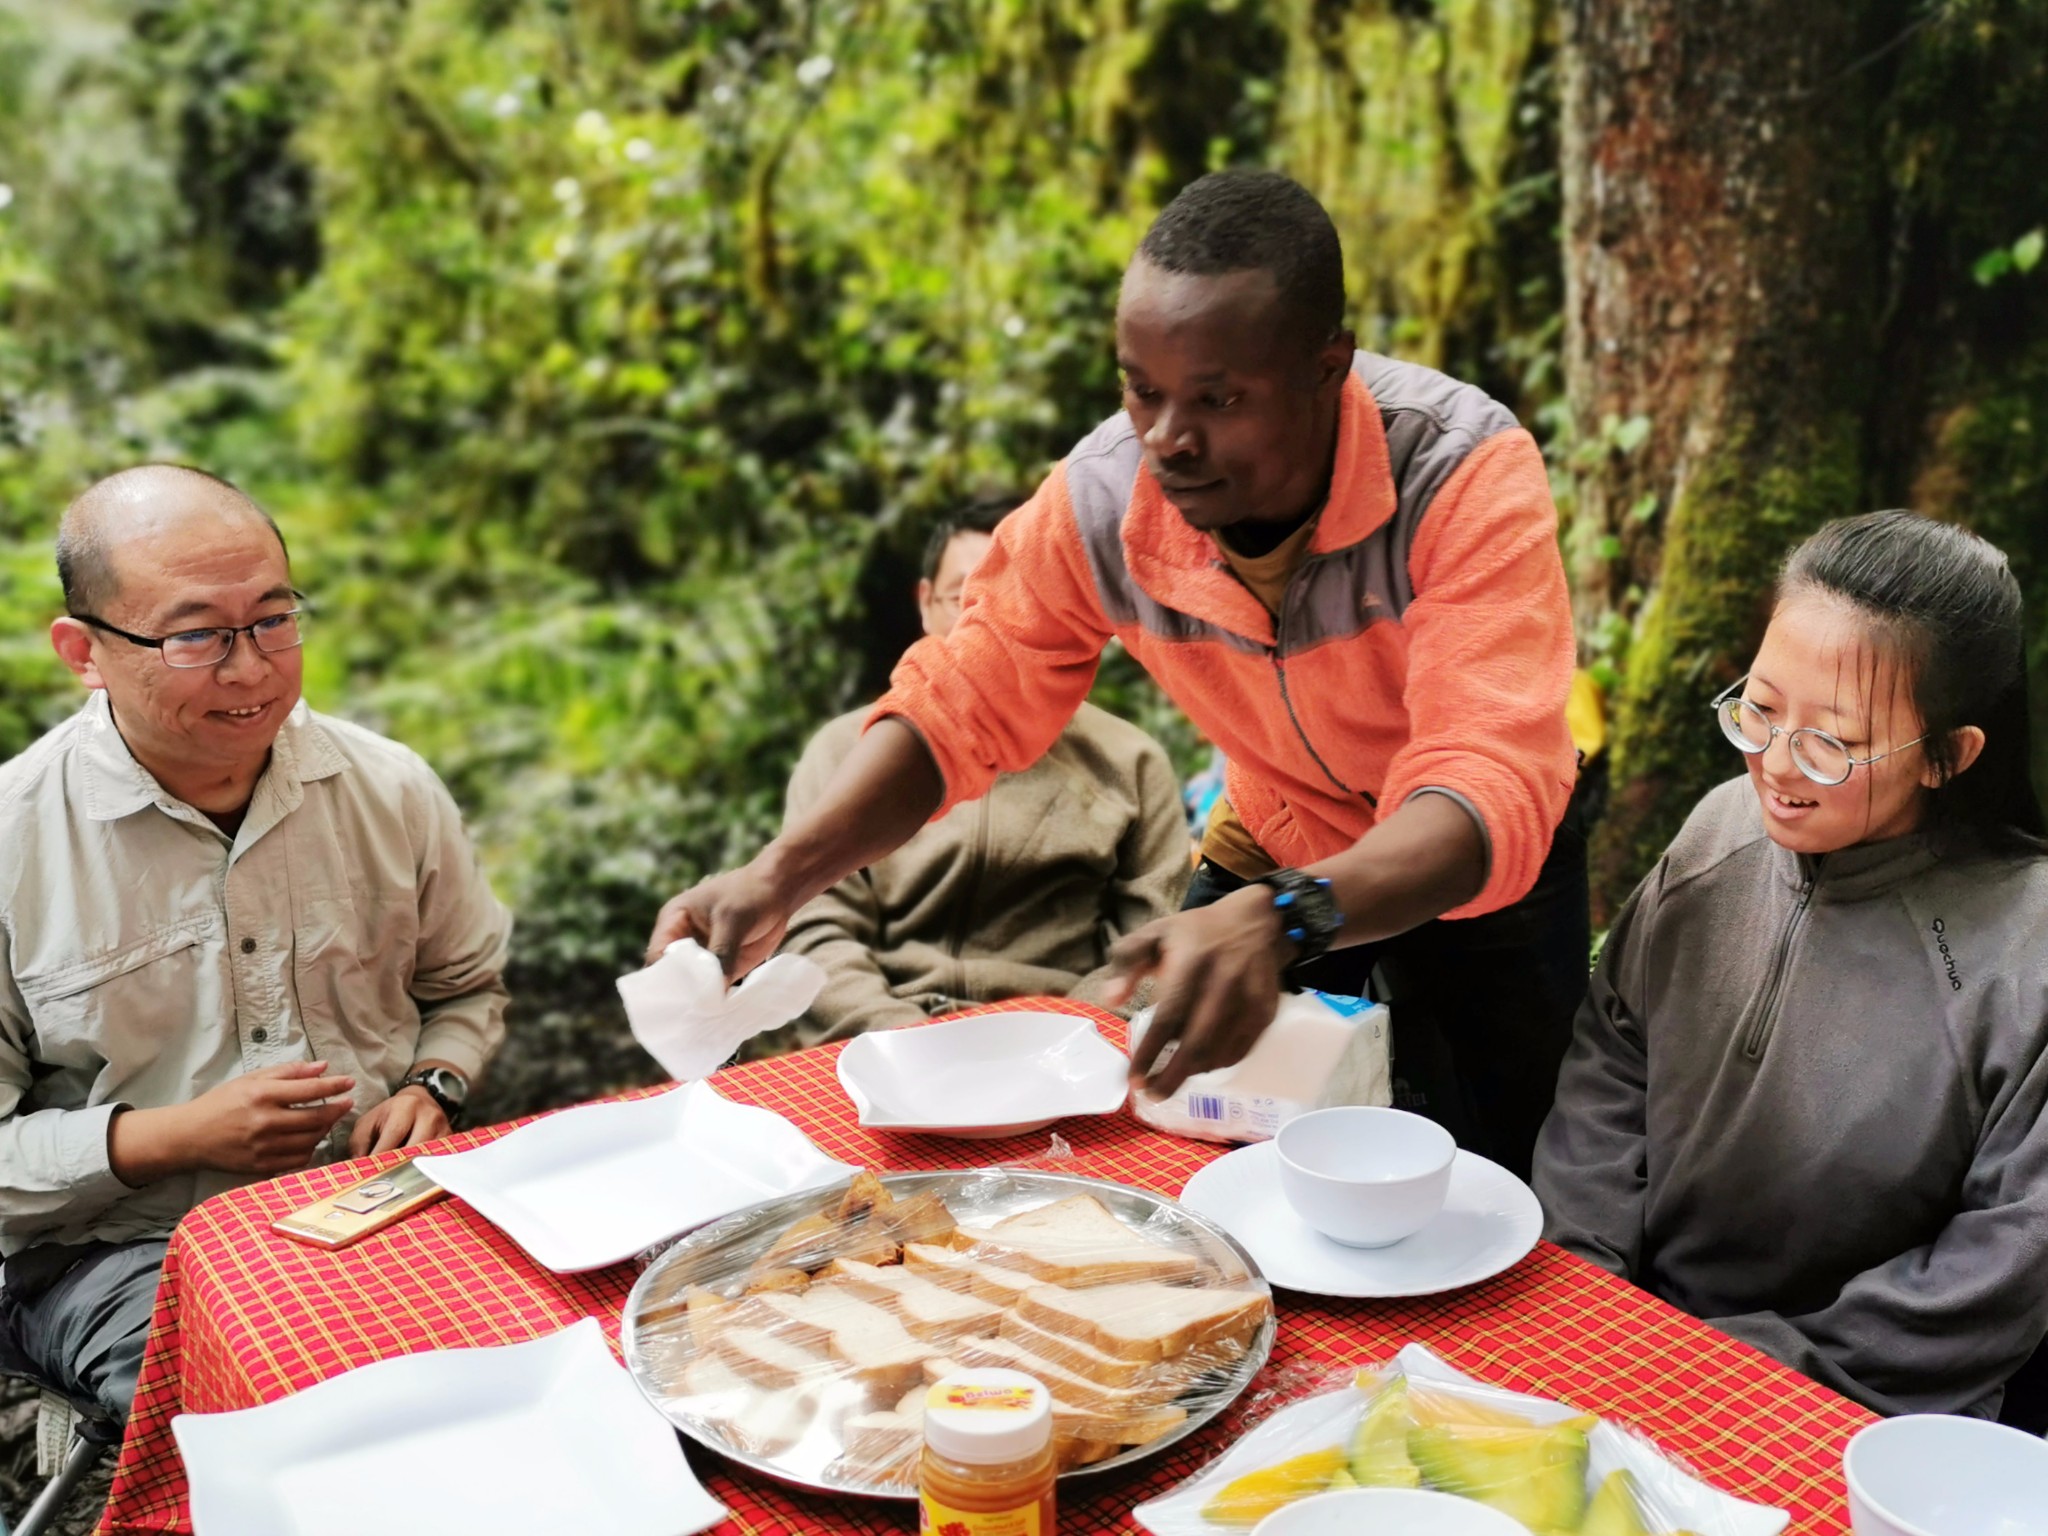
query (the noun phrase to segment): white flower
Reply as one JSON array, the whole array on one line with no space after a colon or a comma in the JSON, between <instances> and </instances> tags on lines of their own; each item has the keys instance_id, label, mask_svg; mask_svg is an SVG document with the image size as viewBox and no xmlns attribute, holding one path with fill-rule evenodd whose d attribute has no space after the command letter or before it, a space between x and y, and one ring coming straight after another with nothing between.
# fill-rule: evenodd
<instances>
[{"instance_id":1,"label":"white flower","mask_svg":"<svg viewBox=\"0 0 2048 1536\"><path fill-rule=\"evenodd\" d=\"M574 202L580 195L580 186L576 179L569 177L559 178L553 185L552 192L556 200L563 203Z\"/></svg>"},{"instance_id":2,"label":"white flower","mask_svg":"<svg viewBox=\"0 0 2048 1536\"><path fill-rule=\"evenodd\" d=\"M509 118L518 114L521 109L521 100L517 94L507 90L496 97L492 107L494 114L500 118Z\"/></svg>"},{"instance_id":3,"label":"white flower","mask_svg":"<svg viewBox=\"0 0 2048 1536\"><path fill-rule=\"evenodd\" d=\"M823 84L833 74L834 62L829 56L820 54L806 59L797 66L795 73L797 81L806 88L814 88Z\"/></svg>"},{"instance_id":4,"label":"white flower","mask_svg":"<svg viewBox=\"0 0 2048 1536\"><path fill-rule=\"evenodd\" d=\"M651 159L654 153L653 146L644 138L636 136L628 140L623 149L627 159L636 163L645 162Z\"/></svg>"},{"instance_id":5,"label":"white flower","mask_svg":"<svg viewBox=\"0 0 2048 1536\"><path fill-rule=\"evenodd\" d=\"M735 92L730 84L723 82L714 87L711 93L712 100L716 105L723 106L729 105L735 100Z\"/></svg>"},{"instance_id":6,"label":"white flower","mask_svg":"<svg viewBox=\"0 0 2048 1536\"><path fill-rule=\"evenodd\" d=\"M14 199L14 189L8 184L0 183L0 211L10 206Z\"/></svg>"},{"instance_id":7,"label":"white flower","mask_svg":"<svg viewBox=\"0 0 2048 1536\"><path fill-rule=\"evenodd\" d=\"M581 141L591 143L607 143L612 136L612 130L604 114L596 109L587 109L577 116L574 126L575 136Z\"/></svg>"},{"instance_id":8,"label":"white flower","mask_svg":"<svg viewBox=\"0 0 2048 1536\"><path fill-rule=\"evenodd\" d=\"M1025 333L1027 328L1025 320L1020 316L1013 314L1003 322L1002 328L1006 336L1012 339L1020 339Z\"/></svg>"}]
</instances>

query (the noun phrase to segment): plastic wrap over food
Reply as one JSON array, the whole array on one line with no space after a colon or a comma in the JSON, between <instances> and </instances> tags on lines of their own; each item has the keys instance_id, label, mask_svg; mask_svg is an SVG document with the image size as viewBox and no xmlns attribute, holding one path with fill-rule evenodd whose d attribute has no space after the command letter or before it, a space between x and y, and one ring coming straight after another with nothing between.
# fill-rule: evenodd
<instances>
[{"instance_id":1,"label":"plastic wrap over food","mask_svg":"<svg viewBox=\"0 0 2048 1536\"><path fill-rule=\"evenodd\" d=\"M1554 1401L1494 1388L1459 1372L1421 1345L1410 1344L1385 1366L1335 1374L1316 1392L1274 1412L1214 1462L1166 1496L1136 1508L1135 1520L1155 1536L1220 1536L1248 1529L1286 1504L1316 1494L1352 1487L1423 1488L1472 1498L1509 1516L1540 1536L1775 1536L1789 1523L1786 1512L1741 1500L1708 1486L1634 1429Z\"/></svg>"},{"instance_id":2,"label":"plastic wrap over food","mask_svg":"<svg viewBox=\"0 0 2048 1536\"><path fill-rule=\"evenodd\" d=\"M629 1298L621 1331L627 1364L645 1392L692 1439L785 1481L817 1489L891 1497L914 1497L925 1391L940 1378L974 1366L1024 1370L1049 1388L1063 1473L1121 1465L1169 1444L1231 1403L1265 1360L1274 1328L1270 1290L1232 1242L1211 1224L1159 1196L1041 1167L857 1177L843 1190L790 1197L736 1216L678 1242L651 1263Z\"/></svg>"}]
</instances>

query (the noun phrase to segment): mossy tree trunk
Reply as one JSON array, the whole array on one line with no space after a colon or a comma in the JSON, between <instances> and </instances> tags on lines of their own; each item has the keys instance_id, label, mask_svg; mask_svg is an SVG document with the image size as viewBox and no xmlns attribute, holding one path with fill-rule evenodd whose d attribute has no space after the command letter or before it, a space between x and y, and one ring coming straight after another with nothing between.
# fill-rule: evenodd
<instances>
[{"instance_id":1,"label":"mossy tree trunk","mask_svg":"<svg viewBox=\"0 0 2048 1536\"><path fill-rule=\"evenodd\" d=\"M2010 458L2012 437L1941 401L1970 373L1985 388L1983 351L1940 342L1962 306L1982 306L1969 261L1938 214L1925 180L1939 144L2009 145L2001 125L1973 123L1989 81L1963 86L1955 76L2021 76L2006 110L2017 120L2042 108L2039 7L1874 0L1819 6L1800 0L1568 0L1562 26L1567 378L1575 428L1573 534L1581 634L1590 659L1613 677L1613 801L1593 846L1596 916L1612 912L1705 790L1737 769L1703 705L1745 668L1765 616L1773 574L1791 543L1826 519L1931 494L1927 465L1983 462L1987 436ZM2030 225L2012 217L2041 198L2009 170L1979 169L2014 187L1991 240L2010 240ZM2039 449L1990 473L2041 487ZM1938 507L1973 522L1968 495ZM1927 119L1928 97L1952 115ZM1955 473L1981 486L1983 468Z\"/></svg>"}]
</instances>

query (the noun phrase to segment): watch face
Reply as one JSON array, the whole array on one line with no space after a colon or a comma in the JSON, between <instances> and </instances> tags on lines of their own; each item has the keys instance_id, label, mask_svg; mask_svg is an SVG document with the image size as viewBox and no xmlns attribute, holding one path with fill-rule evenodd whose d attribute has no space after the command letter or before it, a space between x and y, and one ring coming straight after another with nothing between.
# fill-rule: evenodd
<instances>
[{"instance_id":1,"label":"watch face","mask_svg":"<svg viewBox=\"0 0 2048 1536\"><path fill-rule=\"evenodd\" d=\"M448 1103L459 1106L466 1100L467 1085L457 1073L445 1068L430 1068L417 1074L412 1080L427 1088L429 1092Z\"/></svg>"}]
</instances>

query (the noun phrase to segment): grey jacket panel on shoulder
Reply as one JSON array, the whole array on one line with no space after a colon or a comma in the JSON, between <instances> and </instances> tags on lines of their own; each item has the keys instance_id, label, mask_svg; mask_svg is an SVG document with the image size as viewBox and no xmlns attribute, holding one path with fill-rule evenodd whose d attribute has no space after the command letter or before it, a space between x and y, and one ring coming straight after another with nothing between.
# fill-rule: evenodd
<instances>
[{"instance_id":1,"label":"grey jacket panel on shoulder","mask_svg":"<svg viewBox=\"0 0 2048 1536\"><path fill-rule=\"evenodd\" d=\"M1357 543L1309 557L1298 576L1306 597L1292 605L1278 648L1288 655L1355 634L1372 622L1400 620L1414 596L1408 561L1418 530L1442 487L1482 441L1519 426L1512 413L1479 389L1422 366L1359 351L1351 366L1377 405L1396 496L1395 515ZM1103 611L1113 624L1134 625L1166 641L1212 640L1242 651L1265 652L1263 643L1167 607L1139 588L1126 564L1122 538L1123 520L1142 461L1141 447L1127 412L1103 421L1064 462L1067 489Z\"/></svg>"}]
</instances>

